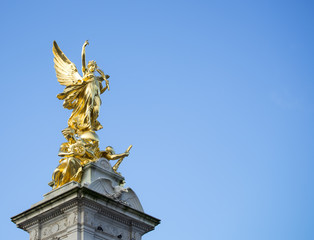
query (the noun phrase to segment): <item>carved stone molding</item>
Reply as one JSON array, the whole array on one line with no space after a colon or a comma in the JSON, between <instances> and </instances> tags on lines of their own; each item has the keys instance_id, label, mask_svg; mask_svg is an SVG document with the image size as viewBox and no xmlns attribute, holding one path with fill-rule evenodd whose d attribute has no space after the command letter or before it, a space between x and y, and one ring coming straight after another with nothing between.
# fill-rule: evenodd
<instances>
[{"instance_id":1,"label":"carved stone molding","mask_svg":"<svg viewBox=\"0 0 314 240\"><path fill-rule=\"evenodd\" d=\"M23 229L29 232L31 240L50 240L52 239L75 240L79 235L81 240L85 240L104 239L111 240L120 238L124 240L140 240L142 235L154 229L155 226L159 224L159 220L148 215L143 212L122 204L104 195L94 191L84 186L71 184L68 188L63 189L60 195L57 194L38 203L28 210L12 218L12 221L16 223L18 227Z\"/></svg>"}]
</instances>

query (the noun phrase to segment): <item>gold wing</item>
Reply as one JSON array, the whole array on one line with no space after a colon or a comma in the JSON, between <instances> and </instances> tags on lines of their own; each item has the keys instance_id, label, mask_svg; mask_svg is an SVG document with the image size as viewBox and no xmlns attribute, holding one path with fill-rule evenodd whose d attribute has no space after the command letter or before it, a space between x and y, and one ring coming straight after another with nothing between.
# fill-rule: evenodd
<instances>
[{"instance_id":1,"label":"gold wing","mask_svg":"<svg viewBox=\"0 0 314 240\"><path fill-rule=\"evenodd\" d=\"M77 68L76 67L66 56L61 50L57 44L55 40L53 43L53 49L52 49L54 56L54 67L56 71L56 75L59 83L66 86L73 85L81 84L82 82L82 78L78 72Z\"/></svg>"}]
</instances>

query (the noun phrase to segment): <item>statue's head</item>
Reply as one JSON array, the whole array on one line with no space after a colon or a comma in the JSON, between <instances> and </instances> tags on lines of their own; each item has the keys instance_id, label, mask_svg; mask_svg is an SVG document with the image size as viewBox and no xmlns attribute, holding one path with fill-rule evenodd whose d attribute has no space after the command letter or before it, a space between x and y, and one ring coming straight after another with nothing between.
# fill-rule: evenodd
<instances>
[{"instance_id":1,"label":"statue's head","mask_svg":"<svg viewBox=\"0 0 314 240\"><path fill-rule=\"evenodd\" d=\"M93 61L89 61L87 67L89 72L94 72L97 68L97 66L96 61L92 60Z\"/></svg>"},{"instance_id":2,"label":"statue's head","mask_svg":"<svg viewBox=\"0 0 314 240\"><path fill-rule=\"evenodd\" d=\"M113 148L114 147L108 146L107 146L105 150L105 152L106 152L113 155L114 153L115 155L115 152Z\"/></svg>"}]
</instances>

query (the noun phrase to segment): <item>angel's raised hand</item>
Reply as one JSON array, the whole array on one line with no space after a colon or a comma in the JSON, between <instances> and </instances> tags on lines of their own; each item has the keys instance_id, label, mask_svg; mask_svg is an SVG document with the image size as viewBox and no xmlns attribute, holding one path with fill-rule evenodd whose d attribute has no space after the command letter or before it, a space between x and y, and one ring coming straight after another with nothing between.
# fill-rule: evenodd
<instances>
[{"instance_id":1,"label":"angel's raised hand","mask_svg":"<svg viewBox=\"0 0 314 240\"><path fill-rule=\"evenodd\" d=\"M84 46L90 45L89 44L89 43L87 39L84 44Z\"/></svg>"},{"instance_id":2,"label":"angel's raised hand","mask_svg":"<svg viewBox=\"0 0 314 240\"><path fill-rule=\"evenodd\" d=\"M109 92L110 89L109 82L106 82L106 86Z\"/></svg>"}]
</instances>

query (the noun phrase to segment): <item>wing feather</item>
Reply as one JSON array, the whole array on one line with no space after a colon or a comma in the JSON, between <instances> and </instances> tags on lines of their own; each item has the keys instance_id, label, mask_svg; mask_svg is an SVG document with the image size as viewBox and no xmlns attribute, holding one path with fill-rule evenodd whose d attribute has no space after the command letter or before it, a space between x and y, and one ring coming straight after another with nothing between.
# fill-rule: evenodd
<instances>
[{"instance_id":1,"label":"wing feather","mask_svg":"<svg viewBox=\"0 0 314 240\"><path fill-rule=\"evenodd\" d=\"M82 82L82 78L78 72L77 68L76 67L66 56L61 50L57 44L55 40L53 43L53 49L52 49L54 56L54 67L56 71L56 75L58 80L61 85L65 85L66 86L79 84Z\"/></svg>"}]
</instances>

